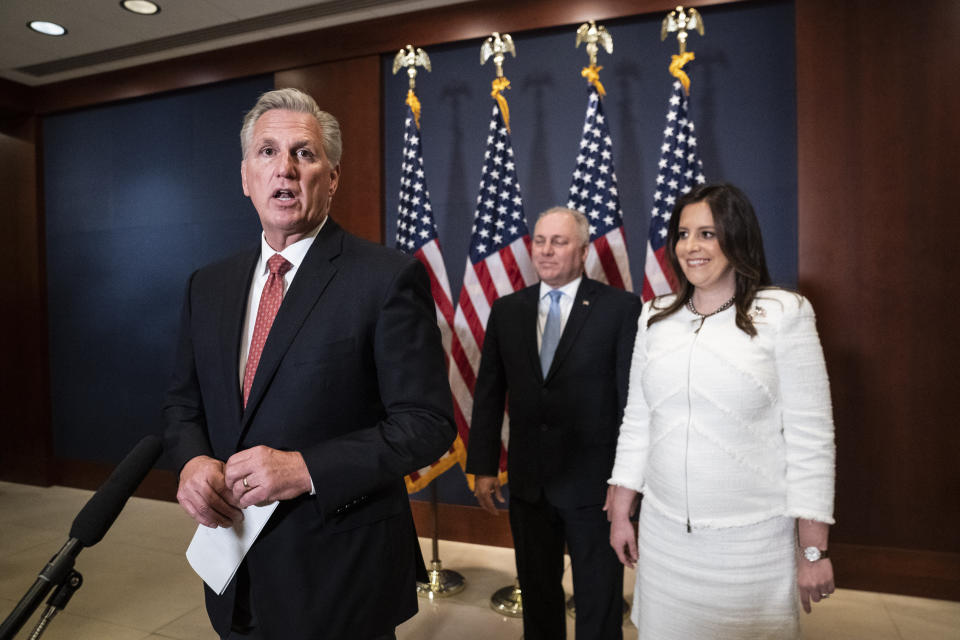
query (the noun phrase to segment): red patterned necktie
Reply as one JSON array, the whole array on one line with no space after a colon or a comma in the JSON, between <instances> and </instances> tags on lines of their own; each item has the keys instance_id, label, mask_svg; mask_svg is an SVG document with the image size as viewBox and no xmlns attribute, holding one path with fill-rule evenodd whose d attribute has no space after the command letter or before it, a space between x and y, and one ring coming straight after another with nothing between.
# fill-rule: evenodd
<instances>
[{"instance_id":1,"label":"red patterned necktie","mask_svg":"<svg viewBox=\"0 0 960 640\"><path fill-rule=\"evenodd\" d=\"M244 374L243 387L243 402L245 408L264 345L283 297L284 287L284 274L294 266L279 254L274 254L268 261L269 276L262 292L259 304L253 335L250 346Z\"/></svg>"}]
</instances>

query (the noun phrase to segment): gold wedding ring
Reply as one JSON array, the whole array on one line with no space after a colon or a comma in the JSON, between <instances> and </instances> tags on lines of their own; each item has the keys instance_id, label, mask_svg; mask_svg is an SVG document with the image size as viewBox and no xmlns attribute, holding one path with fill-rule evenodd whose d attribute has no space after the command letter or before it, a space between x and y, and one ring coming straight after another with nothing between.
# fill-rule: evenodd
<instances>
[{"instance_id":1,"label":"gold wedding ring","mask_svg":"<svg viewBox=\"0 0 960 640\"><path fill-rule=\"evenodd\" d=\"M243 486L247 489L251 488L250 487L247 480L247 476L245 476L244 478L243 476L242 482Z\"/></svg>"}]
</instances>

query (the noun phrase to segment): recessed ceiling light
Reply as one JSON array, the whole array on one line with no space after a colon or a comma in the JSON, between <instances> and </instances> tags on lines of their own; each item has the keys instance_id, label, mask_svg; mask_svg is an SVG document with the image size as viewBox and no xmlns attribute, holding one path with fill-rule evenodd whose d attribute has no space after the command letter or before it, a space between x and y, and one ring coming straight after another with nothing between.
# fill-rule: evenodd
<instances>
[{"instance_id":1,"label":"recessed ceiling light","mask_svg":"<svg viewBox=\"0 0 960 640\"><path fill-rule=\"evenodd\" d=\"M152 15L157 13L160 11L160 7L155 3L149 0L123 0L119 3L123 8L131 12L142 15Z\"/></svg>"},{"instance_id":2,"label":"recessed ceiling light","mask_svg":"<svg viewBox=\"0 0 960 640\"><path fill-rule=\"evenodd\" d=\"M67 33L66 28L53 22L38 20L27 22L27 26L31 29L42 34L52 36L61 36Z\"/></svg>"}]
</instances>

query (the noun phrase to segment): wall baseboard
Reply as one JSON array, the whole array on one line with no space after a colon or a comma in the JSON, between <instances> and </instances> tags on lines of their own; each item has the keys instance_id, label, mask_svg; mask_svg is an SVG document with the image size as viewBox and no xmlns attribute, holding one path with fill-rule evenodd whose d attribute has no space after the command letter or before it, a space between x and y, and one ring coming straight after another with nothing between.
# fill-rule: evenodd
<instances>
[{"instance_id":1,"label":"wall baseboard","mask_svg":"<svg viewBox=\"0 0 960 640\"><path fill-rule=\"evenodd\" d=\"M57 458L53 466L55 468L53 484L91 490L96 490L102 485L117 465L107 463ZM169 470L151 469L134 494L136 497L172 501L176 501L176 496L178 481L177 474Z\"/></svg>"},{"instance_id":2,"label":"wall baseboard","mask_svg":"<svg viewBox=\"0 0 960 640\"><path fill-rule=\"evenodd\" d=\"M960 553L885 547L835 542L829 545L836 572L836 583L841 588L899 594L938 599L960 601ZM477 507L451 504L437 504L438 539L511 548L513 544L506 510L494 517ZM56 484L92 490L96 490L108 477L114 466L109 464L85 461L56 459ZM139 497L174 501L177 487L176 473L166 470L151 470L134 495ZM431 538L434 530L432 504L428 501L410 500L418 535Z\"/></svg>"},{"instance_id":3,"label":"wall baseboard","mask_svg":"<svg viewBox=\"0 0 960 640\"><path fill-rule=\"evenodd\" d=\"M834 564L837 587L877 592L892 593L938 599L960 601L960 553L873 546L835 542L830 544L830 551Z\"/></svg>"},{"instance_id":4,"label":"wall baseboard","mask_svg":"<svg viewBox=\"0 0 960 640\"><path fill-rule=\"evenodd\" d=\"M507 510L502 510L498 516L492 516L478 506L467 506L441 503L437 505L439 539L512 548L513 543ZM419 537L432 537L434 532L432 502L411 499L411 507Z\"/></svg>"}]
</instances>

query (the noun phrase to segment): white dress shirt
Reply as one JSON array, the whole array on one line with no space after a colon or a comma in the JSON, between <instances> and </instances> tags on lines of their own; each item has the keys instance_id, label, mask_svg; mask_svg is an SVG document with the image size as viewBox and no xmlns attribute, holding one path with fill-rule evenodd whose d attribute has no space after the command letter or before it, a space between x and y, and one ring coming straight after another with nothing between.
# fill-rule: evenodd
<instances>
[{"instance_id":1,"label":"white dress shirt","mask_svg":"<svg viewBox=\"0 0 960 640\"><path fill-rule=\"evenodd\" d=\"M269 276L269 270L267 262L274 254L279 253L293 266L284 275L284 293L288 291L300 266L312 244L328 218L324 217L323 221L304 238L278 252L271 248L267 242L264 234L261 235L261 252L250 287L242 334L243 338L239 358L239 384L242 391L246 364L250 346L255 328L256 319L263 290Z\"/></svg>"}]
</instances>

